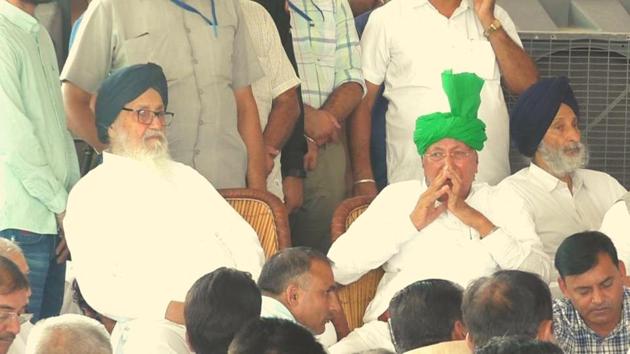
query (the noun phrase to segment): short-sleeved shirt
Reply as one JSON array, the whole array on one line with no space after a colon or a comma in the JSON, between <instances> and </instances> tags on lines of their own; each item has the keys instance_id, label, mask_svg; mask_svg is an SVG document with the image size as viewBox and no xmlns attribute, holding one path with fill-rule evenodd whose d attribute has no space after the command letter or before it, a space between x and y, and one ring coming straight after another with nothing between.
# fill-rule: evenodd
<instances>
[{"instance_id":1,"label":"short-sleeved shirt","mask_svg":"<svg viewBox=\"0 0 630 354\"><path fill-rule=\"evenodd\" d=\"M373 11L361 39L362 57L362 67L365 80L377 85L385 84L384 96L389 100L386 121L388 181L392 183L406 180L423 178L422 163L413 140L416 119L422 115L438 112L450 112L450 107L442 86L441 73L451 68L454 72L473 72L484 80L478 117L485 122L488 139L479 155L478 181L496 184L509 174L509 118L500 82L501 77L495 54L489 41L483 35L484 29L475 12L472 0L463 0L450 18L446 18L427 0L392 1ZM496 6L495 15L500 21L508 35L519 45L521 44L513 22L502 8Z\"/></svg>"},{"instance_id":2,"label":"short-sleeved shirt","mask_svg":"<svg viewBox=\"0 0 630 354\"><path fill-rule=\"evenodd\" d=\"M93 0L84 16L61 77L89 92L96 93L101 83L112 70L138 63L153 62L163 67L168 82L169 92L168 110L175 113L175 119L167 130L170 152L174 159L195 168L217 188L244 187L247 168L247 151L237 129L237 111L233 90L247 86L262 76L262 71L253 51L250 37L238 0L186 1L213 22L212 7L214 2L216 17L216 28L210 25L199 15L181 8L169 0Z\"/></svg>"},{"instance_id":3,"label":"short-sleeved shirt","mask_svg":"<svg viewBox=\"0 0 630 354\"><path fill-rule=\"evenodd\" d=\"M286 91L295 88L300 82L283 47L276 27L269 13L259 4L251 0L241 0L241 5L248 28L255 29L251 31L254 49L257 57L263 68L265 75L252 84L252 89L260 117L261 127L265 129L273 104L273 100ZM267 190L280 198L284 197L283 192L280 159L280 155L274 159L274 168L267 178Z\"/></svg>"}]
</instances>

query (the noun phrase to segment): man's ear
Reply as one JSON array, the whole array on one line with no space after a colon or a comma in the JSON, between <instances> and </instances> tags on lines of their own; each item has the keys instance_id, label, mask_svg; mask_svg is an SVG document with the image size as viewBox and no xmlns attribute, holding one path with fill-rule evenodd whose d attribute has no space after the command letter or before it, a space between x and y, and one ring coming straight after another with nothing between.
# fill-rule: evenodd
<instances>
[{"instance_id":1,"label":"man's ear","mask_svg":"<svg viewBox=\"0 0 630 354\"><path fill-rule=\"evenodd\" d=\"M295 283L290 283L287 287L285 291L285 298L286 304L289 309L293 308L299 305L301 299L300 298L300 290L299 286Z\"/></svg>"},{"instance_id":2,"label":"man's ear","mask_svg":"<svg viewBox=\"0 0 630 354\"><path fill-rule=\"evenodd\" d=\"M569 296L567 286L565 281L560 275L557 280L559 287L565 298L569 298Z\"/></svg>"},{"instance_id":3,"label":"man's ear","mask_svg":"<svg viewBox=\"0 0 630 354\"><path fill-rule=\"evenodd\" d=\"M475 351L475 347L474 340L471 335L470 332L467 332L465 338L466 343L471 352L474 353Z\"/></svg>"},{"instance_id":4,"label":"man's ear","mask_svg":"<svg viewBox=\"0 0 630 354\"><path fill-rule=\"evenodd\" d=\"M453 329L451 333L451 339L454 340L463 340L465 339L467 334L467 330L465 326L461 320L456 320L454 323Z\"/></svg>"},{"instance_id":5,"label":"man's ear","mask_svg":"<svg viewBox=\"0 0 630 354\"><path fill-rule=\"evenodd\" d=\"M536 338L541 341L548 342L552 342L554 341L553 332L553 321L551 320L543 320L538 327L537 336Z\"/></svg>"},{"instance_id":6,"label":"man's ear","mask_svg":"<svg viewBox=\"0 0 630 354\"><path fill-rule=\"evenodd\" d=\"M619 262L618 267L620 272L622 276L622 277L626 277L627 273L625 263L621 260L619 260Z\"/></svg>"}]
</instances>

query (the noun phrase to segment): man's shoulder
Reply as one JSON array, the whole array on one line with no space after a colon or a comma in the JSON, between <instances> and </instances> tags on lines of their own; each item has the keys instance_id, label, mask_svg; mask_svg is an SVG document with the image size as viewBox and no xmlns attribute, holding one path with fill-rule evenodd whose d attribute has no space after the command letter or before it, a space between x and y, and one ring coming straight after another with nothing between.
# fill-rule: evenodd
<instances>
[{"instance_id":1,"label":"man's shoulder","mask_svg":"<svg viewBox=\"0 0 630 354\"><path fill-rule=\"evenodd\" d=\"M386 186L381 192L378 196L385 195L383 196L398 195L417 192L422 193L427 188L425 183L420 180L407 180L393 183ZM418 196L414 194L416 197Z\"/></svg>"},{"instance_id":2,"label":"man's shoulder","mask_svg":"<svg viewBox=\"0 0 630 354\"><path fill-rule=\"evenodd\" d=\"M618 181L614 177L607 173L601 171L589 169L579 169L575 172L578 174L586 181L584 182L592 181L599 182L608 181L606 182Z\"/></svg>"}]
</instances>

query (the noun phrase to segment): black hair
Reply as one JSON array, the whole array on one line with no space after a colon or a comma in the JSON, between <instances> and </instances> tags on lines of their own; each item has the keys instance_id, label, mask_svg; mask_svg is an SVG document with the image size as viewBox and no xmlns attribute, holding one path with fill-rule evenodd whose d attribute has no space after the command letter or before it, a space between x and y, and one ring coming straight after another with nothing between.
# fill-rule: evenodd
<instances>
[{"instance_id":1,"label":"black hair","mask_svg":"<svg viewBox=\"0 0 630 354\"><path fill-rule=\"evenodd\" d=\"M490 339L486 345L476 351L476 354L563 354L562 349L553 343L541 341L534 339L516 336L509 336L505 337L495 337Z\"/></svg>"},{"instance_id":2,"label":"black hair","mask_svg":"<svg viewBox=\"0 0 630 354\"><path fill-rule=\"evenodd\" d=\"M235 336L229 347L228 354L325 354L326 352L322 346L307 329L295 323L284 319L272 318L262 318L253 321L244 326Z\"/></svg>"},{"instance_id":3,"label":"black hair","mask_svg":"<svg viewBox=\"0 0 630 354\"><path fill-rule=\"evenodd\" d=\"M458 285L449 281L440 279L430 279L416 282L399 291L390 302L389 306L390 324L396 350L401 353L429 345L451 340L455 322L462 319L461 307L463 294L463 289Z\"/></svg>"},{"instance_id":4,"label":"black hair","mask_svg":"<svg viewBox=\"0 0 630 354\"><path fill-rule=\"evenodd\" d=\"M190 344L197 354L225 354L234 334L246 323L260 316L261 306L261 294L250 274L230 268L221 267L203 276L195 282L187 294L185 303L184 312L187 333Z\"/></svg>"},{"instance_id":5,"label":"black hair","mask_svg":"<svg viewBox=\"0 0 630 354\"><path fill-rule=\"evenodd\" d=\"M583 274L592 268L598 263L598 254L604 253L609 256L614 265L618 267L619 263L617 252L613 243L609 237L602 233L597 231L587 231L574 234L566 238L559 246L556 253L554 263L561 277Z\"/></svg>"}]
</instances>

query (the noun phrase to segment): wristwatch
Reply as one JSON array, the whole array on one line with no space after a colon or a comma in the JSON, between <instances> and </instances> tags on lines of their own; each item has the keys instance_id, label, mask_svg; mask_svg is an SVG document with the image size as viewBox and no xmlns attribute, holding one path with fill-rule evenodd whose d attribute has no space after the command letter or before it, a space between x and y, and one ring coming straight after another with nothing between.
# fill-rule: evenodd
<instances>
[{"instance_id":1,"label":"wristwatch","mask_svg":"<svg viewBox=\"0 0 630 354\"><path fill-rule=\"evenodd\" d=\"M495 32L502 28L502 26L501 22L497 19L495 19L490 25L489 27L485 29L483 33L486 38L489 38L490 35Z\"/></svg>"}]
</instances>

